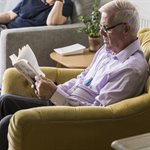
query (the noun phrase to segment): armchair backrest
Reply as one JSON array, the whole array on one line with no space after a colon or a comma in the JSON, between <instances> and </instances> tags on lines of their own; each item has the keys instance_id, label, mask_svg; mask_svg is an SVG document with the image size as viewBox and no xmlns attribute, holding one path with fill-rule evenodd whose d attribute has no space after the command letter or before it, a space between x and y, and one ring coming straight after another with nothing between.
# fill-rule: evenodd
<instances>
[{"instance_id":1,"label":"armchair backrest","mask_svg":"<svg viewBox=\"0 0 150 150\"><path fill-rule=\"evenodd\" d=\"M149 65L149 69L150 67L150 28L142 28L144 29L140 29L137 35L140 41L142 49L144 53L146 59ZM146 94L147 92L150 93L150 77L149 77L146 84L145 89Z\"/></svg>"}]
</instances>

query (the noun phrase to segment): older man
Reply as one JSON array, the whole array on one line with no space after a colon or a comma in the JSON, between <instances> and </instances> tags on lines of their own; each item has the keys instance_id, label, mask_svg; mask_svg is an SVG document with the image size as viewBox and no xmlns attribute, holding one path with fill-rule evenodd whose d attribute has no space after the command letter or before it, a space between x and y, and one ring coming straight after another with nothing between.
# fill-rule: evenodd
<instances>
[{"instance_id":1,"label":"older man","mask_svg":"<svg viewBox=\"0 0 150 150\"><path fill-rule=\"evenodd\" d=\"M44 106L58 105L81 106L106 106L120 101L124 99L136 96L142 93L146 80L148 76L148 65L141 50L139 42L137 38L137 32L139 28L139 20L138 13L136 9L133 4L126 0L113 0L100 8L101 15L100 26L100 31L104 41L104 45L96 54L90 66L76 78L72 79L65 83L57 86L50 80L46 78L42 77L36 77L35 88L35 92L40 99L34 99L11 95L3 95L1 98L1 115L2 119L0 125L0 142L4 144L8 140L6 139L7 131L7 127L9 120L11 116L6 115L12 114L19 110L24 109L35 107Z\"/></svg>"}]
</instances>

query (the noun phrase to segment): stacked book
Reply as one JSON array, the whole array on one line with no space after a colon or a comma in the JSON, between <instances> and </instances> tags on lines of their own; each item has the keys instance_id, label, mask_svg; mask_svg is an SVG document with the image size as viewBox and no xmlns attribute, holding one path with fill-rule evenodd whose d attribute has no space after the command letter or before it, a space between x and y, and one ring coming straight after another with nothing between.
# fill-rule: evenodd
<instances>
[{"instance_id":1,"label":"stacked book","mask_svg":"<svg viewBox=\"0 0 150 150\"><path fill-rule=\"evenodd\" d=\"M63 56L68 55L72 55L84 53L84 50L86 47L78 43L76 44L75 44L63 47L59 48L55 48L54 51L61 55L65 55Z\"/></svg>"}]
</instances>

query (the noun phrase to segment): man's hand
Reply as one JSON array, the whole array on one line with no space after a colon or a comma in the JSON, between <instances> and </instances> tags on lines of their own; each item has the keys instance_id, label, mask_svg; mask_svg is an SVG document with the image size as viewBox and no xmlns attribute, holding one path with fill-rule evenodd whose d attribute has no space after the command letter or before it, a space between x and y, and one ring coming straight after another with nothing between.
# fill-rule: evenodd
<instances>
[{"instance_id":1,"label":"man's hand","mask_svg":"<svg viewBox=\"0 0 150 150\"><path fill-rule=\"evenodd\" d=\"M35 80L36 80L35 85L35 92L38 97L44 99L50 99L52 95L53 95L57 88L57 87L54 83L54 82L44 77L40 77L42 76L38 77L36 75Z\"/></svg>"}]
</instances>

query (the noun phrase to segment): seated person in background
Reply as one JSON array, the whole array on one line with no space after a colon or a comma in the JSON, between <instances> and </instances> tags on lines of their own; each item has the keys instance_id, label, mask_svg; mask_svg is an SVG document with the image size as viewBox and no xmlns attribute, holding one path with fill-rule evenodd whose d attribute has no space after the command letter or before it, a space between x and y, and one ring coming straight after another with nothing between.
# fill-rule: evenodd
<instances>
[{"instance_id":1,"label":"seated person in background","mask_svg":"<svg viewBox=\"0 0 150 150\"><path fill-rule=\"evenodd\" d=\"M104 46L96 53L91 65L76 78L70 80L63 84L57 86L50 80L44 77L36 77L35 88L35 92L38 98L30 98L12 95L2 95L0 99L0 106L1 118L3 118L0 122L0 149L5 150L4 148L7 144L7 131L10 118L12 114L19 110L24 109L42 106L60 105L79 106L98 106L103 107L120 101L124 99L133 97L137 96L143 92L144 86L148 76L148 65L141 49L139 41L137 37L137 32L139 29L139 18L138 13L136 9L133 4L126 0L113 0L100 8L101 15L100 26L100 31L104 41Z\"/></svg>"},{"instance_id":2,"label":"seated person in background","mask_svg":"<svg viewBox=\"0 0 150 150\"><path fill-rule=\"evenodd\" d=\"M73 11L73 4L71 0L65 0L63 4L63 0L21 0L14 9L8 12L6 12L0 13L0 26L1 30L4 29L16 28L25 27L37 26L52 25L57 25L66 23L67 19L67 18L71 16Z\"/></svg>"}]
</instances>

